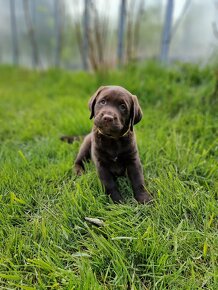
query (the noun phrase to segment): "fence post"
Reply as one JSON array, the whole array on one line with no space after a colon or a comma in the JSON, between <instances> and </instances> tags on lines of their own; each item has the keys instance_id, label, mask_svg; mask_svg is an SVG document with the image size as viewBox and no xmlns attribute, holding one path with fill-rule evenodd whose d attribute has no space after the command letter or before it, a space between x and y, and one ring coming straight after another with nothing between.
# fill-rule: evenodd
<instances>
[{"instance_id":1,"label":"fence post","mask_svg":"<svg viewBox=\"0 0 218 290\"><path fill-rule=\"evenodd\" d=\"M88 64L89 44L89 25L90 17L89 10L90 12L89 5L89 1L91 0L84 0L84 4L83 21L83 31L82 48L82 56L83 66L84 70L88 70Z\"/></svg>"},{"instance_id":2,"label":"fence post","mask_svg":"<svg viewBox=\"0 0 218 290\"><path fill-rule=\"evenodd\" d=\"M160 58L161 62L166 63L168 62L169 46L170 46L171 36L171 30L173 14L174 2L174 0L168 0L166 8L164 25L162 35L161 47L161 51Z\"/></svg>"},{"instance_id":3,"label":"fence post","mask_svg":"<svg viewBox=\"0 0 218 290\"><path fill-rule=\"evenodd\" d=\"M118 63L121 64L124 62L124 37L125 33L126 15L126 0L121 0L120 7L119 23L118 30L118 44L117 53Z\"/></svg>"},{"instance_id":4,"label":"fence post","mask_svg":"<svg viewBox=\"0 0 218 290\"><path fill-rule=\"evenodd\" d=\"M19 61L18 41L17 34L17 25L16 21L15 6L15 0L10 0L10 20L11 24L12 40L13 58L13 63L14 65L18 65Z\"/></svg>"}]
</instances>

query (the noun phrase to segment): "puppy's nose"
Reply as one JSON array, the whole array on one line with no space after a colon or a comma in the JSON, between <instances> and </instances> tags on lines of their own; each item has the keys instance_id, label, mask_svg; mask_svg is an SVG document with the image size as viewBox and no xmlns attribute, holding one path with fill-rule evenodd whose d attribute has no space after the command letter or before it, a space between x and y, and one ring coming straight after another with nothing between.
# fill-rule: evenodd
<instances>
[{"instance_id":1,"label":"puppy's nose","mask_svg":"<svg viewBox=\"0 0 218 290\"><path fill-rule=\"evenodd\" d=\"M103 119L104 121L110 123L108 122L112 122L114 118L113 117L113 116L106 114L103 116Z\"/></svg>"}]
</instances>

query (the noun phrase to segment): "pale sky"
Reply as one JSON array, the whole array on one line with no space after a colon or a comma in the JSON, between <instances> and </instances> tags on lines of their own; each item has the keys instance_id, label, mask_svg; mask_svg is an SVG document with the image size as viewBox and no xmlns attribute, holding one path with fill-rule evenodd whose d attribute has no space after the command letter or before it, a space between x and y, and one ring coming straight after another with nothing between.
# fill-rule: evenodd
<instances>
[{"instance_id":1,"label":"pale sky","mask_svg":"<svg viewBox=\"0 0 218 290\"><path fill-rule=\"evenodd\" d=\"M115 16L116 19L119 11L120 0L95 0L96 5L101 13L105 13L110 15L111 17ZM83 6L84 1L70 0L66 0L68 1L69 9L70 9L72 14L74 14L76 10L82 12ZM186 1L187 0L174 0L174 20L176 20L180 14ZM167 2L167 0L145 0L145 7L148 6L156 5L158 3L163 6L163 11L165 11L165 7ZM194 3L192 4L202 3L202 0L189 0ZM211 1L206 1L209 2Z\"/></svg>"}]
</instances>

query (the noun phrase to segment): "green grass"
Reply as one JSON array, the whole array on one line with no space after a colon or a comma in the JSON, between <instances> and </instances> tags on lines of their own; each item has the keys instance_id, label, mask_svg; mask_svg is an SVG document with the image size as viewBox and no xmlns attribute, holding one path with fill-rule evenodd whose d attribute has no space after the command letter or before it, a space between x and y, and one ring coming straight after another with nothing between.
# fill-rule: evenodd
<instances>
[{"instance_id":1,"label":"green grass","mask_svg":"<svg viewBox=\"0 0 218 290\"><path fill-rule=\"evenodd\" d=\"M217 92L213 94L215 83L215 76L210 68L200 69L196 66L180 65L165 69L153 63L137 67L133 65L120 71L115 71L103 76L83 73L72 73L60 71L35 72L7 67L0 67L0 258L0 289L137 289L218 289L218 143ZM126 203L116 206L106 197L93 165L88 164L86 173L80 177L75 177L71 169L80 144L77 140L72 146L59 141L59 137L64 134L81 135L88 133L92 127L87 106L88 99L101 84L115 84L122 85L137 95L143 108L144 116L142 120L135 128L147 188L154 196L154 204L149 206L138 205L134 200L128 183L124 178L118 181ZM105 226L99 228L85 221L85 217L94 217L104 220Z\"/></svg>"}]
</instances>

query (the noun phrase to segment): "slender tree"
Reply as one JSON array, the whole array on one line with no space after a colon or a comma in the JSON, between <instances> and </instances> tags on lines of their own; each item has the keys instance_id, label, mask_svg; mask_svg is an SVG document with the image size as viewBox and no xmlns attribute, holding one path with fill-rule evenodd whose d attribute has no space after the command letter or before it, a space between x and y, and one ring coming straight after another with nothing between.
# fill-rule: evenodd
<instances>
[{"instance_id":1,"label":"slender tree","mask_svg":"<svg viewBox=\"0 0 218 290\"><path fill-rule=\"evenodd\" d=\"M98 63L99 65L103 64L104 60L104 47L103 43L105 36L105 34L102 38L102 33L101 29L102 27L97 9L93 2L91 2L92 4L92 10L94 18L94 36L96 43L97 55Z\"/></svg>"},{"instance_id":2,"label":"slender tree","mask_svg":"<svg viewBox=\"0 0 218 290\"><path fill-rule=\"evenodd\" d=\"M217 26L215 21L212 22L212 27L214 35L218 40L218 31ZM215 9L218 10L218 2L215 2L214 5L215 5Z\"/></svg>"},{"instance_id":3,"label":"slender tree","mask_svg":"<svg viewBox=\"0 0 218 290\"><path fill-rule=\"evenodd\" d=\"M144 7L145 5L144 0L141 0L139 3L137 12L136 17L135 25L134 30L134 44L133 42L134 48L134 53L135 53L134 57L137 57L137 53L139 48L140 38L140 30L142 21L145 13L145 9Z\"/></svg>"},{"instance_id":4,"label":"slender tree","mask_svg":"<svg viewBox=\"0 0 218 290\"><path fill-rule=\"evenodd\" d=\"M88 70L88 64L89 46L89 27L90 17L89 9L90 11L89 4L89 0L84 0L84 4L83 21L83 32L82 49L82 56L83 66L84 70Z\"/></svg>"},{"instance_id":5,"label":"slender tree","mask_svg":"<svg viewBox=\"0 0 218 290\"><path fill-rule=\"evenodd\" d=\"M30 13L29 0L23 0L23 4L25 17L26 24L29 37L32 49L32 63L33 67L37 67L39 64L38 48L36 40L34 27L33 24Z\"/></svg>"},{"instance_id":6,"label":"slender tree","mask_svg":"<svg viewBox=\"0 0 218 290\"><path fill-rule=\"evenodd\" d=\"M56 39L55 56L55 66L59 67L60 65L60 59L62 44L62 21L61 19L62 13L60 0L55 0L54 3L54 10L55 28Z\"/></svg>"},{"instance_id":7,"label":"slender tree","mask_svg":"<svg viewBox=\"0 0 218 290\"><path fill-rule=\"evenodd\" d=\"M163 28L161 46L161 51L160 58L161 62L166 63L168 62L169 46L170 48L171 33L173 16L174 2L174 0L168 0L166 8L164 25Z\"/></svg>"},{"instance_id":8,"label":"slender tree","mask_svg":"<svg viewBox=\"0 0 218 290\"><path fill-rule=\"evenodd\" d=\"M129 4L128 10L127 13L127 23L126 28L127 26L126 41L126 61L130 61L137 58L137 53L139 48L140 38L140 30L145 11L144 6L146 5L145 4L144 0L140 0L136 1L137 0L131 0Z\"/></svg>"},{"instance_id":9,"label":"slender tree","mask_svg":"<svg viewBox=\"0 0 218 290\"><path fill-rule=\"evenodd\" d=\"M134 40L133 37L134 19L134 11L136 2L135 0L131 0L130 2L130 6L128 10L127 11L127 18L126 31L127 29L126 36L126 60L128 61L132 59L133 49L133 44Z\"/></svg>"},{"instance_id":10,"label":"slender tree","mask_svg":"<svg viewBox=\"0 0 218 290\"><path fill-rule=\"evenodd\" d=\"M12 40L13 58L13 64L16 65L19 63L19 54L18 45L17 28L16 16L15 9L15 0L10 0L10 18L11 24Z\"/></svg>"},{"instance_id":11,"label":"slender tree","mask_svg":"<svg viewBox=\"0 0 218 290\"><path fill-rule=\"evenodd\" d=\"M125 33L126 15L126 11L127 1L125 0L121 0L120 9L119 23L118 32L118 44L117 53L118 63L121 64L124 62L124 37Z\"/></svg>"},{"instance_id":12,"label":"slender tree","mask_svg":"<svg viewBox=\"0 0 218 290\"><path fill-rule=\"evenodd\" d=\"M33 27L35 27L36 23L36 1L38 0L31 0L30 4L31 6L31 15Z\"/></svg>"}]
</instances>

